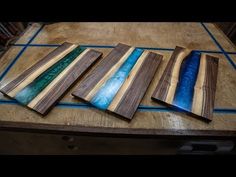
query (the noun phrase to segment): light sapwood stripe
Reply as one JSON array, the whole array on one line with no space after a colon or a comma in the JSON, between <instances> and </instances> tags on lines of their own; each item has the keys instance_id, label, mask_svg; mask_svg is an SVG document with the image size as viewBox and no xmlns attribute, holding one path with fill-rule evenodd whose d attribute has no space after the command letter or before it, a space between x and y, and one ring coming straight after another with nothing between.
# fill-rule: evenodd
<instances>
[{"instance_id":1,"label":"light sapwood stripe","mask_svg":"<svg viewBox=\"0 0 236 177\"><path fill-rule=\"evenodd\" d=\"M162 75L152 95L152 98L162 100L162 101L165 100L168 92L170 76L169 72L170 73L171 73L173 69L175 63L178 56L181 51L185 50L185 48L177 46L176 47L170 58Z\"/></svg>"},{"instance_id":2,"label":"light sapwood stripe","mask_svg":"<svg viewBox=\"0 0 236 177\"><path fill-rule=\"evenodd\" d=\"M134 66L129 75L119 90L111 103L108 108L109 111L114 111L119 104L122 98L122 97L129 88L133 81L142 64L149 53L148 51L144 51L142 55L140 57L137 62Z\"/></svg>"},{"instance_id":3,"label":"light sapwood stripe","mask_svg":"<svg viewBox=\"0 0 236 177\"><path fill-rule=\"evenodd\" d=\"M57 76L45 89L44 87L44 90L37 95L27 106L31 108L34 108L35 105L43 99L43 98L57 83L66 75L70 72L71 68L73 68L73 67L86 53L90 51L90 49L87 49L81 53L72 63Z\"/></svg>"},{"instance_id":4,"label":"light sapwood stripe","mask_svg":"<svg viewBox=\"0 0 236 177\"><path fill-rule=\"evenodd\" d=\"M165 101L166 102L170 104L172 103L174 98L175 92L179 78L179 74L182 62L191 51L188 49L184 49L186 50L181 51L178 56L175 63L174 62L174 67L172 71L172 73L170 73L170 83Z\"/></svg>"},{"instance_id":5,"label":"light sapwood stripe","mask_svg":"<svg viewBox=\"0 0 236 177\"><path fill-rule=\"evenodd\" d=\"M41 74L46 71L46 70L57 62L78 46L74 44L64 51L53 58L44 65L37 69L35 72L28 76L28 78L27 78L21 83L11 91L7 94L11 97L13 97L21 90L32 82L33 82L35 78L36 78Z\"/></svg>"},{"instance_id":6,"label":"light sapwood stripe","mask_svg":"<svg viewBox=\"0 0 236 177\"><path fill-rule=\"evenodd\" d=\"M109 78L109 77L115 73L125 61L134 50L136 48L132 47L121 57L121 59L104 75L104 76L94 87L87 95L84 99L84 100L89 101L90 101L95 94L98 90Z\"/></svg>"},{"instance_id":7,"label":"light sapwood stripe","mask_svg":"<svg viewBox=\"0 0 236 177\"><path fill-rule=\"evenodd\" d=\"M194 89L194 93L192 105L192 110L191 110L194 114L201 115L202 113L204 102L203 104L204 98L204 92L205 88L204 86L206 74L206 56L205 54L201 54L200 65L196 82Z\"/></svg>"}]
</instances>

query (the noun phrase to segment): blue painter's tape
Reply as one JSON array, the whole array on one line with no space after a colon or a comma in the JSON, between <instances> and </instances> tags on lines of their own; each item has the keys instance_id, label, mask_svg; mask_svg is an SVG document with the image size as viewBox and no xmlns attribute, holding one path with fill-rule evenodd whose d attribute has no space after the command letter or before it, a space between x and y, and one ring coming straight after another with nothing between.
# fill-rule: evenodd
<instances>
[{"instance_id":1,"label":"blue painter's tape","mask_svg":"<svg viewBox=\"0 0 236 177\"><path fill-rule=\"evenodd\" d=\"M194 90L195 83L197 78L198 71L200 63L200 59L201 55L199 52L193 51L192 51L190 55L185 59L184 60L181 66L180 71L179 78L179 82L178 82L174 98L173 104L180 108L184 109L185 110L190 111L192 106L192 102Z\"/></svg>"},{"instance_id":2,"label":"blue painter's tape","mask_svg":"<svg viewBox=\"0 0 236 177\"><path fill-rule=\"evenodd\" d=\"M103 84L99 91L96 94L92 99L91 102L93 105L105 111L110 104L116 94L129 74L131 70L143 52L143 50L139 49L135 49L131 54L121 66L115 74L107 80L105 84Z\"/></svg>"},{"instance_id":3,"label":"blue painter's tape","mask_svg":"<svg viewBox=\"0 0 236 177\"><path fill-rule=\"evenodd\" d=\"M0 104L14 104L12 105L17 104L19 103L15 100L0 100Z\"/></svg>"},{"instance_id":4,"label":"blue painter's tape","mask_svg":"<svg viewBox=\"0 0 236 177\"><path fill-rule=\"evenodd\" d=\"M137 110L143 112L174 112L176 111L170 108L171 107L157 106L153 106L139 105Z\"/></svg>"},{"instance_id":5,"label":"blue painter's tape","mask_svg":"<svg viewBox=\"0 0 236 177\"><path fill-rule=\"evenodd\" d=\"M44 26L45 25L42 25L31 38L28 42L27 44L30 44L42 30Z\"/></svg>"},{"instance_id":6,"label":"blue painter's tape","mask_svg":"<svg viewBox=\"0 0 236 177\"><path fill-rule=\"evenodd\" d=\"M59 107L74 108L82 108L87 109L92 107L92 105L84 103L70 103L60 102L55 106Z\"/></svg>"},{"instance_id":7,"label":"blue painter's tape","mask_svg":"<svg viewBox=\"0 0 236 177\"><path fill-rule=\"evenodd\" d=\"M148 47L135 47L137 48L146 50L150 50L165 51L174 51L174 49L172 48L164 48ZM61 45L59 44L30 44L27 46L32 47L58 47ZM80 46L91 48L113 48L116 46L108 45L82 45ZM223 52L222 51L206 50L194 50L196 51L204 53L210 53L223 54ZM28 44L12 44L12 46L25 46ZM228 54L236 54L236 52L225 52Z\"/></svg>"},{"instance_id":8,"label":"blue painter's tape","mask_svg":"<svg viewBox=\"0 0 236 177\"><path fill-rule=\"evenodd\" d=\"M20 57L26 49L28 47L25 46L17 55L13 60L2 73L0 77L0 82L3 78L9 71L16 62Z\"/></svg>"},{"instance_id":9,"label":"blue painter's tape","mask_svg":"<svg viewBox=\"0 0 236 177\"><path fill-rule=\"evenodd\" d=\"M43 24L38 31L34 34L28 42L21 50L13 60L7 67L0 76L0 82L3 78L9 71L16 62L20 57L26 49L28 46L35 38L40 32L43 28L44 26Z\"/></svg>"},{"instance_id":10,"label":"blue painter's tape","mask_svg":"<svg viewBox=\"0 0 236 177\"><path fill-rule=\"evenodd\" d=\"M192 50L194 51L202 53L212 53L219 54L223 54L223 52L221 51L217 51L203 50Z\"/></svg>"},{"instance_id":11,"label":"blue painter's tape","mask_svg":"<svg viewBox=\"0 0 236 177\"><path fill-rule=\"evenodd\" d=\"M115 48L115 46L109 45L79 45L82 47L96 48Z\"/></svg>"},{"instance_id":12,"label":"blue painter's tape","mask_svg":"<svg viewBox=\"0 0 236 177\"><path fill-rule=\"evenodd\" d=\"M138 108L139 111L144 112L175 112L178 110L174 110L170 108L161 106L152 106L140 105ZM59 102L56 106L56 107L73 108L77 108L88 109L93 107L94 106L90 104L80 103L75 103ZM232 108L215 108L213 112L215 113L224 114L236 114L236 109ZM13 100L1 100L0 98L0 106L1 104L10 105L19 105L19 103L17 101Z\"/></svg>"},{"instance_id":13,"label":"blue painter's tape","mask_svg":"<svg viewBox=\"0 0 236 177\"><path fill-rule=\"evenodd\" d=\"M229 56L224 50L223 48L215 38L213 35L203 23L201 23L201 24L206 31L217 46L223 53L229 62L234 68L235 69L236 69L236 65L235 64L231 58Z\"/></svg>"},{"instance_id":14,"label":"blue painter's tape","mask_svg":"<svg viewBox=\"0 0 236 177\"><path fill-rule=\"evenodd\" d=\"M28 47L58 47L62 45L59 44L29 44ZM12 44L12 46L25 46L28 44Z\"/></svg>"},{"instance_id":15,"label":"blue painter's tape","mask_svg":"<svg viewBox=\"0 0 236 177\"><path fill-rule=\"evenodd\" d=\"M235 56L236 52L225 52L228 54L234 54Z\"/></svg>"},{"instance_id":16,"label":"blue painter's tape","mask_svg":"<svg viewBox=\"0 0 236 177\"><path fill-rule=\"evenodd\" d=\"M170 51L174 51L174 49L172 48L162 48L148 47L135 47L137 48L145 50L157 50Z\"/></svg>"},{"instance_id":17,"label":"blue painter's tape","mask_svg":"<svg viewBox=\"0 0 236 177\"><path fill-rule=\"evenodd\" d=\"M214 111L216 113L223 113L226 114L224 113L228 114L226 113L231 114L236 114L236 109L220 108L215 108Z\"/></svg>"}]
</instances>

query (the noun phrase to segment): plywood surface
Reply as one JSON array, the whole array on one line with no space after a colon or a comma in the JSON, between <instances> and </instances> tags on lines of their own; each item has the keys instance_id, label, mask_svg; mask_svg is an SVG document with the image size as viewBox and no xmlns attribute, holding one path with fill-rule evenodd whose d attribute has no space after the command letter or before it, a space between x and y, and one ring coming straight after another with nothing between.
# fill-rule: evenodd
<instances>
[{"instance_id":1,"label":"plywood surface","mask_svg":"<svg viewBox=\"0 0 236 177\"><path fill-rule=\"evenodd\" d=\"M133 46L139 46L169 48L174 48L177 44L180 46L184 46L188 48L193 48L205 50L216 50L218 49L212 41L208 36L208 34L204 31L199 23L132 23L113 23L109 22L105 23L96 23L63 23L48 25L44 29L33 42L37 44L60 44L66 40L72 43L90 44L103 45L117 45L117 43L122 43L129 44ZM54 35L49 35L50 31L54 31Z\"/></svg>"},{"instance_id":2,"label":"plywood surface","mask_svg":"<svg viewBox=\"0 0 236 177\"><path fill-rule=\"evenodd\" d=\"M233 55L229 55L234 62L235 64L236 62L236 54L231 54Z\"/></svg>"},{"instance_id":3,"label":"plywood surface","mask_svg":"<svg viewBox=\"0 0 236 177\"><path fill-rule=\"evenodd\" d=\"M42 25L38 23L33 23L33 24L27 27L26 31L23 32L20 37L15 43L18 44L28 43L31 39L32 38L32 34L34 34L40 29Z\"/></svg>"},{"instance_id":4,"label":"plywood surface","mask_svg":"<svg viewBox=\"0 0 236 177\"><path fill-rule=\"evenodd\" d=\"M184 48L177 46L172 54L160 80L158 83L156 88L152 95L152 99L156 101L160 101L180 110L182 110L200 117L205 119L209 121L212 120L213 114L215 96L216 86L218 71L218 66L219 58L204 54Z\"/></svg>"},{"instance_id":5,"label":"plywood surface","mask_svg":"<svg viewBox=\"0 0 236 177\"><path fill-rule=\"evenodd\" d=\"M153 130L161 131L168 130L176 131L181 130L220 131L236 131L236 96L235 91L236 85L235 70L228 60L211 38L200 23L100 23L55 23L44 27L5 75L2 79L1 87L7 84L14 78L52 51L66 39L70 42L89 46L89 48L101 51L105 57L112 49L119 42L125 43L131 46L145 47L149 49L148 51L157 53L163 55L163 59L155 75L142 100L138 109L131 122L127 122L107 113L88 106L74 98L71 94L81 82L76 83L55 108L45 118L41 118L38 114L22 107L13 102L0 93L0 111L1 115L0 120L5 122L20 123L30 123L34 125L41 124L46 126L56 125L68 128L73 126L80 127L95 127L97 132L103 128L109 128L113 131L117 129L127 129L136 132L140 129L153 132ZM209 123L196 119L182 113L174 112L151 100L151 96L169 60L175 46L179 46L192 49L200 50L204 50L206 54L219 58L217 86L216 84L215 106L213 113L213 121ZM22 50L23 46L12 46L8 53L3 56L4 61L0 58L1 66L1 74L8 66ZM226 38L217 38L219 43L224 47L227 40ZM214 29L213 25L204 23L206 26L210 25ZM214 36L214 30L210 29L212 33ZM234 54L230 54L233 59ZM91 68L94 69L96 65Z\"/></svg>"}]
</instances>

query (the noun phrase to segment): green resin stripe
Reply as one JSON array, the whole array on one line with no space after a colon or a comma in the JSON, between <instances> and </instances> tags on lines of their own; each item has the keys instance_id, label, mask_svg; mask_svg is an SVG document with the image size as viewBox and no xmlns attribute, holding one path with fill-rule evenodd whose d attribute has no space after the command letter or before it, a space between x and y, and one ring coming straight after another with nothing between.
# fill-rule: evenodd
<instances>
[{"instance_id":1,"label":"green resin stripe","mask_svg":"<svg viewBox=\"0 0 236 177\"><path fill-rule=\"evenodd\" d=\"M46 87L57 77L60 73L82 53L86 48L82 47L76 47L76 48L65 56L60 60L50 67L44 72L35 79L35 80L25 87L20 91L19 91L15 97L16 100L25 105L26 105L30 102Z\"/></svg>"}]
</instances>

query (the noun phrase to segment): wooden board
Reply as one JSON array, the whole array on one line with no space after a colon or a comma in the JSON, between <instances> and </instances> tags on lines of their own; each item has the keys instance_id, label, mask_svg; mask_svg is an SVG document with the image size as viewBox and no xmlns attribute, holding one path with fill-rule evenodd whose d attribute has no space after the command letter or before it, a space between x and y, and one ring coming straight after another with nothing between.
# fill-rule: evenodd
<instances>
[{"instance_id":1,"label":"wooden board","mask_svg":"<svg viewBox=\"0 0 236 177\"><path fill-rule=\"evenodd\" d=\"M162 55L159 55L155 53L133 47L123 44L118 44L100 63L80 84L71 95L91 103L96 107L103 110L107 110L118 115L131 120L135 112L151 81L162 59Z\"/></svg>"},{"instance_id":2,"label":"wooden board","mask_svg":"<svg viewBox=\"0 0 236 177\"><path fill-rule=\"evenodd\" d=\"M73 44L65 42L59 47L54 50L38 62L26 70L13 80L2 88L0 91L7 96L16 100L20 103L30 108L43 115L45 115L79 77L81 76L101 57L102 53L94 50L89 49Z\"/></svg>"},{"instance_id":3,"label":"wooden board","mask_svg":"<svg viewBox=\"0 0 236 177\"><path fill-rule=\"evenodd\" d=\"M174 51L154 92L152 96L152 99L160 101L179 109L203 118L207 120L211 120L213 115L214 101L215 97L216 87L218 68L218 58L194 51L177 46Z\"/></svg>"}]
</instances>

